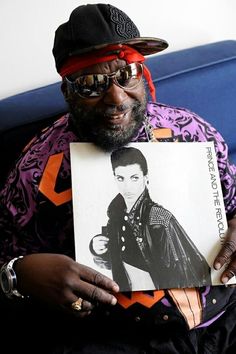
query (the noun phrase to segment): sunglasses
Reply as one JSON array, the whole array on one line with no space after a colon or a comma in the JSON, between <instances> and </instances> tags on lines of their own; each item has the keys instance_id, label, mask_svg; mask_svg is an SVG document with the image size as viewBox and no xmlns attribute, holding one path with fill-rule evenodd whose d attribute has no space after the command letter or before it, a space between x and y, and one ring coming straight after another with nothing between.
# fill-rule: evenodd
<instances>
[{"instance_id":1,"label":"sunglasses","mask_svg":"<svg viewBox=\"0 0 236 354\"><path fill-rule=\"evenodd\" d=\"M91 98L98 97L104 94L113 83L125 90L132 90L138 86L142 78L143 72L143 68L142 64L138 63L132 63L125 66L110 74L88 74L77 77L74 81L70 81L66 76L65 79L69 88L72 92L77 94L83 98Z\"/></svg>"}]
</instances>

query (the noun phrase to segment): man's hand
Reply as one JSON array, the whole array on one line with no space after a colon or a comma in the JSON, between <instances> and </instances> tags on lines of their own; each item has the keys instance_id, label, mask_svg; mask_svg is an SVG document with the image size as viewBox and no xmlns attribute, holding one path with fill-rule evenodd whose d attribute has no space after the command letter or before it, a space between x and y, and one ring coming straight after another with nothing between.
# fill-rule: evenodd
<instances>
[{"instance_id":1,"label":"man's hand","mask_svg":"<svg viewBox=\"0 0 236 354\"><path fill-rule=\"evenodd\" d=\"M72 259L64 255L56 254L34 254L28 255L21 259L16 263L17 283L17 287L20 293L37 298L59 308L61 307L66 310L72 311L79 316L82 317L89 314L94 307L99 304L111 305L115 305L117 301L116 297L111 293L117 293L119 289L118 285L111 279L92 269L76 262ZM80 296L83 300L82 311L76 311L71 309L71 304L76 301Z\"/></svg>"},{"instance_id":2,"label":"man's hand","mask_svg":"<svg viewBox=\"0 0 236 354\"><path fill-rule=\"evenodd\" d=\"M228 223L228 228L225 242L222 247L220 251L215 259L214 264L214 268L217 270L221 269L222 265L227 265L225 270L222 274L221 279L222 283L226 284L235 274L236 276L236 218L232 218Z\"/></svg>"},{"instance_id":3,"label":"man's hand","mask_svg":"<svg viewBox=\"0 0 236 354\"><path fill-rule=\"evenodd\" d=\"M96 235L98 236L94 236L92 240L92 246L93 250L97 255L101 255L107 252L108 248L108 246L109 238L105 236L101 235Z\"/></svg>"}]
</instances>

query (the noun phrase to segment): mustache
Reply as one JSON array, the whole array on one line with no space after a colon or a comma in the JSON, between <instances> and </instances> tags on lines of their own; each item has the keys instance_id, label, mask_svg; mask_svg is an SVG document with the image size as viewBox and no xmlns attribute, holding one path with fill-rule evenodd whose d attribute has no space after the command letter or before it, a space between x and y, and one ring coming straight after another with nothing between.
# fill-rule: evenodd
<instances>
[{"instance_id":1,"label":"mustache","mask_svg":"<svg viewBox=\"0 0 236 354\"><path fill-rule=\"evenodd\" d=\"M98 109L94 112L97 114L103 116L115 115L119 113L123 113L129 110L132 110L139 106L139 102L137 102L131 105L125 104L124 104L117 106L112 106L106 107L106 109Z\"/></svg>"}]
</instances>

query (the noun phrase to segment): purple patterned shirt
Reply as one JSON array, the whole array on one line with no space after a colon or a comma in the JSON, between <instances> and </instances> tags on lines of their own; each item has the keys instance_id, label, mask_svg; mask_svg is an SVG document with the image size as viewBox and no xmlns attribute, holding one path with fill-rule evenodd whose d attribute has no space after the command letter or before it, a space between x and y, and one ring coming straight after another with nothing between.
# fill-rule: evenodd
<instances>
[{"instance_id":1,"label":"purple patterned shirt","mask_svg":"<svg viewBox=\"0 0 236 354\"><path fill-rule=\"evenodd\" d=\"M17 162L0 194L0 265L19 255L44 252L61 253L74 257L73 221L71 197L71 180L69 142L78 141L69 118L69 113L46 129L26 147ZM236 213L236 185L235 181L236 167L228 161L228 148L220 134L209 124L197 115L188 110L155 103L148 103L146 114L149 118L151 125L155 128L159 128L157 138L161 141L202 142L212 140L215 146L226 211L228 216ZM171 309L171 316L182 316L185 322L191 328L208 321L212 321L220 315L232 301L234 290L221 286L195 289L195 294L200 300L201 306L192 305L193 320L189 319L188 311L182 306L178 306L178 294L170 291L153 292L153 301L152 306L146 306L144 300L140 301L143 307L151 309L165 314ZM143 127L134 141L147 141L146 131ZM218 298L217 305L211 303L213 298ZM172 300L177 305L169 305ZM128 308L132 308L131 302Z\"/></svg>"}]
</instances>

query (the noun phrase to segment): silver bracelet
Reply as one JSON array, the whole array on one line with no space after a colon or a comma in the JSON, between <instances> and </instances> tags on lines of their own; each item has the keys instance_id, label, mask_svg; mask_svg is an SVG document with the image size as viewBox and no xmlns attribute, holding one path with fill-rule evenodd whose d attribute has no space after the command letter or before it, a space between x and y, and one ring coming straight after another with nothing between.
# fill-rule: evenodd
<instances>
[{"instance_id":1,"label":"silver bracelet","mask_svg":"<svg viewBox=\"0 0 236 354\"><path fill-rule=\"evenodd\" d=\"M3 292L7 297L12 299L12 298L16 297L20 298L24 298L24 296L18 292L17 287L17 279L15 271L13 267L16 261L23 258L23 256L20 256L13 259L9 262L3 265L0 271L0 284Z\"/></svg>"}]
</instances>

